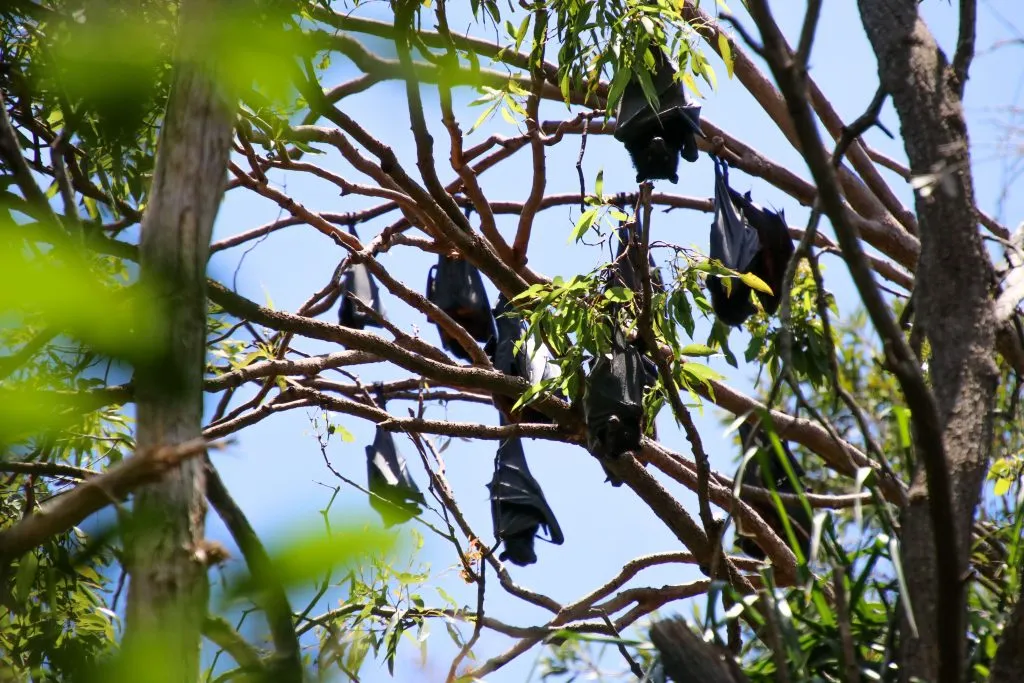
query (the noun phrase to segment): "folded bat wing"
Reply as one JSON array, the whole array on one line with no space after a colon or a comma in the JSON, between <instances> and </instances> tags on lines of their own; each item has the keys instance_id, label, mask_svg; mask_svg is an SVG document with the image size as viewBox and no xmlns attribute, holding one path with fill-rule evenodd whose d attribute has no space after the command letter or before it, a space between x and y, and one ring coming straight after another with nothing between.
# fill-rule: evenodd
<instances>
[{"instance_id":1,"label":"folded bat wing","mask_svg":"<svg viewBox=\"0 0 1024 683\"><path fill-rule=\"evenodd\" d=\"M353 301L357 299L383 317L384 313L380 298L378 287L368 268L363 263L354 263L343 274L341 284L341 302L339 308L339 324L346 327L357 329L362 329L367 326L381 326L373 316L365 312ZM349 226L349 231L353 236L358 237L354 226Z\"/></svg>"},{"instance_id":2,"label":"folded bat wing","mask_svg":"<svg viewBox=\"0 0 1024 683\"><path fill-rule=\"evenodd\" d=\"M422 512L420 505L425 505L425 499L407 471L406 463L398 451L391 433L377 427L373 445L366 447L368 478L368 487L371 493L370 504L381 516L387 526L403 523Z\"/></svg>"},{"instance_id":3,"label":"folded bat wing","mask_svg":"<svg viewBox=\"0 0 1024 683\"><path fill-rule=\"evenodd\" d=\"M585 385L584 413L588 428L588 448L596 457L616 458L627 452L639 449L642 436L643 394L647 376L640 352L634 347L621 339L621 333L616 331L611 351L599 357L593 365Z\"/></svg>"},{"instance_id":4,"label":"folded bat wing","mask_svg":"<svg viewBox=\"0 0 1024 683\"><path fill-rule=\"evenodd\" d=\"M761 246L757 230L750 226L734 203L728 183L727 166L715 157L715 192L714 203L715 211L710 234L710 257L719 260L725 267L741 272L747 272L757 256ZM725 286L719 277L709 276L707 282L714 311L720 320L729 325L739 325L755 311L754 306L750 298L751 287L735 279L730 283L730 291L726 292Z\"/></svg>"},{"instance_id":5,"label":"folded bat wing","mask_svg":"<svg viewBox=\"0 0 1024 683\"><path fill-rule=\"evenodd\" d=\"M479 342L485 343L496 336L495 322L491 312L490 305L481 275L475 266L462 258L451 258L442 254L428 278L426 297L466 329L471 336ZM452 354L464 360L471 360L467 351L447 336L438 326L442 344Z\"/></svg>"},{"instance_id":6,"label":"folded bat wing","mask_svg":"<svg viewBox=\"0 0 1024 683\"><path fill-rule=\"evenodd\" d=\"M364 264L355 264L343 274L341 304L339 310L339 323L343 326L358 329L362 329L367 326L382 326L375 318L355 305L354 299L357 299L383 317L384 313L380 300L379 291L375 281Z\"/></svg>"},{"instance_id":7,"label":"folded bat wing","mask_svg":"<svg viewBox=\"0 0 1024 683\"><path fill-rule=\"evenodd\" d=\"M495 472L489 485L493 527L496 538L504 543L506 549L498 556L502 560L507 559L517 565L524 566L537 562L533 543L541 526L550 534L552 544L561 545L564 541L563 533L538 484L532 475L527 465L520 437L511 437L503 441L499 447L495 461Z\"/></svg>"},{"instance_id":8,"label":"folded bat wing","mask_svg":"<svg viewBox=\"0 0 1024 683\"><path fill-rule=\"evenodd\" d=\"M642 282L639 274L636 270L633 254L640 248L639 223L620 222L616 229L617 249L611 279L614 284L625 287L635 292L639 292L642 288ZM663 288L663 281L652 255L648 252L648 261L652 284L657 289Z\"/></svg>"},{"instance_id":9,"label":"folded bat wing","mask_svg":"<svg viewBox=\"0 0 1024 683\"><path fill-rule=\"evenodd\" d=\"M499 294L496 306L493 311L493 315L496 325L496 336L488 343L488 347L492 347L491 359L497 369L506 374L517 376L530 380L529 363L525 345L521 345L517 353L516 344L523 336L524 328L515 311L503 294Z\"/></svg>"},{"instance_id":10,"label":"folded bat wing","mask_svg":"<svg viewBox=\"0 0 1024 683\"><path fill-rule=\"evenodd\" d=\"M727 166L715 159L715 212L711 235L711 256L721 261L726 267L742 272L747 269L760 247L757 230L748 224L734 203L732 194L728 185Z\"/></svg>"},{"instance_id":11,"label":"folded bat wing","mask_svg":"<svg viewBox=\"0 0 1024 683\"><path fill-rule=\"evenodd\" d=\"M694 162L698 157L696 135L703 135L700 126L700 106L687 101L681 84L674 80L675 68L662 49L652 51L656 64L653 81L658 97L658 105L656 109L650 105L638 79L634 75L624 90L616 116L617 123L614 137L625 145L636 168L638 182L662 178L677 182L678 157L682 155L687 161Z\"/></svg>"},{"instance_id":12,"label":"folded bat wing","mask_svg":"<svg viewBox=\"0 0 1024 683\"><path fill-rule=\"evenodd\" d=\"M785 272L789 262L795 252L795 247L789 233L783 212L777 212L762 208L751 201L749 192L742 196L730 188L730 196L734 204L750 226L757 232L760 249L755 262L751 264L751 270L773 290L771 294L757 290L757 295L768 314L774 314L780 304Z\"/></svg>"}]
</instances>

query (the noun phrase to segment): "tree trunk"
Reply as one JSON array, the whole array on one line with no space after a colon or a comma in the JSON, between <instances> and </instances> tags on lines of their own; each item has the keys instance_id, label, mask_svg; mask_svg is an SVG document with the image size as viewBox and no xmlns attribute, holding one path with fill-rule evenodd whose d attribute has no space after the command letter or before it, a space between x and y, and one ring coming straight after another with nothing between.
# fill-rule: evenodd
<instances>
[{"instance_id":1,"label":"tree trunk","mask_svg":"<svg viewBox=\"0 0 1024 683\"><path fill-rule=\"evenodd\" d=\"M219 4L197 0L181 0L175 74L160 140L152 189L142 225L140 249L140 277L157 290L166 316L165 336L168 351L162 363L137 368L135 379L137 404L137 447L141 449L184 442L201 436L206 322L205 272L214 220L226 185L226 171L236 107L215 78L215 66L209 57L208 28L224 18L212 16ZM200 630L206 612L209 586L203 544L206 507L203 458L194 458L166 476L163 481L140 490L134 498L134 523L129 548L129 582L125 653L145 657L154 635L173 670L172 680L195 681L199 672Z\"/></svg>"},{"instance_id":2,"label":"tree trunk","mask_svg":"<svg viewBox=\"0 0 1024 683\"><path fill-rule=\"evenodd\" d=\"M956 77L917 10L917 0L858 0L863 22L877 57L881 83L893 99L900 121L912 175L948 172L946 180L938 182L929 196L916 192L916 209L920 226L921 250L915 290L916 319L930 344L928 370L939 411L955 509L959 572L967 573L971 523L987 467L992 437L992 412L997 380L994 352L996 326L991 295L992 272L977 227L966 125ZM919 466L912 483L909 504L902 516L903 559L919 636L915 640L904 624L901 679L939 680L940 643L937 609L965 611L963 595L954 603L949 596L937 595L935 553L924 470ZM961 633L960 648L967 643Z\"/></svg>"}]
</instances>

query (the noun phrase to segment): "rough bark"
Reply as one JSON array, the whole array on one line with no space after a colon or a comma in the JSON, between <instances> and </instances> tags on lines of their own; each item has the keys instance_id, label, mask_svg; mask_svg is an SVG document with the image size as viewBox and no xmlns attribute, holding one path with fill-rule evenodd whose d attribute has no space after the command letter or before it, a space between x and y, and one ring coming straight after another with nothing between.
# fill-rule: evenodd
<instances>
[{"instance_id":1,"label":"rough bark","mask_svg":"<svg viewBox=\"0 0 1024 683\"><path fill-rule=\"evenodd\" d=\"M891 95L899 117L912 176L948 171L947 181L939 183L928 196L916 193L916 209L920 226L921 250L916 288L917 322L930 342L929 372L943 428L943 438L951 480L960 570L966 573L970 546L970 527L988 462L992 433L992 410L997 378L994 354L996 326L990 288L992 273L977 227L978 218L974 203L967 131L956 76L918 12L916 0L858 0L862 20L878 60L880 81ZM965 611L962 594L956 602L936 592L936 564L924 472L920 468L911 484L910 501L903 514L903 561L908 571L909 589L920 637L914 639L903 629L902 679L938 680L940 655L937 609Z\"/></svg>"},{"instance_id":2,"label":"rough bark","mask_svg":"<svg viewBox=\"0 0 1024 683\"><path fill-rule=\"evenodd\" d=\"M161 134L150 201L143 220L140 247L140 277L157 289L166 317L165 332L168 351L163 362L136 369L137 441L139 450L184 442L201 436L206 313L205 272L214 220L224 191L235 107L216 79L207 41L217 3L181 0L175 77ZM206 514L204 460L197 457L167 474L161 482L142 489L134 499L135 524L129 547L129 584L125 646L128 655L145 656L141 649L158 632L161 649L174 668L174 680L196 681L199 671L200 631L206 613L209 588L202 544Z\"/></svg>"},{"instance_id":3,"label":"rough bark","mask_svg":"<svg viewBox=\"0 0 1024 683\"><path fill-rule=\"evenodd\" d=\"M677 617L655 622L650 628L650 637L660 656L664 673L673 681L680 683L748 683L749 679L744 675L730 653L726 650L714 644L705 642L688 627L685 621Z\"/></svg>"}]
</instances>

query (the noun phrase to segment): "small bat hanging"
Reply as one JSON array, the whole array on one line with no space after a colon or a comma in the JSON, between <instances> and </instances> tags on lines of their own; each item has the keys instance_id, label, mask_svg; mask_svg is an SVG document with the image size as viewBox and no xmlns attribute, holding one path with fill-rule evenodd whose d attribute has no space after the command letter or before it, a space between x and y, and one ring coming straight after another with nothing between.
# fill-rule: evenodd
<instances>
[{"instance_id":1,"label":"small bat hanging","mask_svg":"<svg viewBox=\"0 0 1024 683\"><path fill-rule=\"evenodd\" d=\"M617 110L615 138L625 145L637 172L636 181L667 179L673 183L679 182L677 173L679 156L691 162L697 161L698 153L695 135L703 135L700 129L700 105L688 103L681 83L675 80L676 69L661 48L650 50L656 64L652 79L658 99L658 110L651 106L636 75L632 76L624 91Z\"/></svg>"},{"instance_id":2,"label":"small bat hanging","mask_svg":"<svg viewBox=\"0 0 1024 683\"><path fill-rule=\"evenodd\" d=\"M368 478L368 488L371 493L370 504L381 516L386 526L391 526L404 523L422 512L420 505L425 505L424 497L408 473L405 460L397 450L392 433L377 427L373 445L366 447Z\"/></svg>"},{"instance_id":3,"label":"small bat hanging","mask_svg":"<svg viewBox=\"0 0 1024 683\"><path fill-rule=\"evenodd\" d=\"M641 445L643 412L642 402L645 384L648 378L640 352L632 345L626 342L621 332L616 328L613 333L611 352L599 356L593 364L585 383L584 414L588 429L588 450L599 458L617 458L626 452L637 451Z\"/></svg>"},{"instance_id":4,"label":"small bat hanging","mask_svg":"<svg viewBox=\"0 0 1024 683\"><path fill-rule=\"evenodd\" d=\"M616 229L617 249L611 279L611 284L624 287L638 293L642 291L642 279L637 271L633 257L640 248L639 222L620 222ZM652 255L648 251L648 261L653 290L663 288L663 283L660 272L655 263Z\"/></svg>"},{"instance_id":5,"label":"small bat hanging","mask_svg":"<svg viewBox=\"0 0 1024 683\"><path fill-rule=\"evenodd\" d=\"M795 489L770 441L760 429L751 439L752 426L744 422L738 429L742 444L757 448L757 452L746 467L742 479L744 485L755 486L769 489L773 487L780 493L795 493ZM808 557L810 546L811 520L803 506L785 507L789 523L799 543L805 558ZM775 505L769 502L746 500L747 504L754 508L766 523L787 543L788 537ZM741 518L736 517L736 545L746 554L756 559L765 559L765 553L757 544L751 534L743 527ZM785 441L781 441L783 452L798 479L803 477L805 473L790 450Z\"/></svg>"},{"instance_id":6,"label":"small bat hanging","mask_svg":"<svg viewBox=\"0 0 1024 683\"><path fill-rule=\"evenodd\" d=\"M520 377L534 384L557 375L559 370L557 366L550 362L550 356L545 347L532 344L532 339L524 339L516 351L516 345L523 337L525 328L515 311L503 294L499 294L498 300L493 312L497 328L496 337L488 341L485 349L497 369L506 374ZM527 407L522 410L521 421L526 422L550 424L553 420L534 408ZM505 397L496 397L496 407L507 416L513 403Z\"/></svg>"},{"instance_id":7,"label":"small bat hanging","mask_svg":"<svg viewBox=\"0 0 1024 683\"><path fill-rule=\"evenodd\" d=\"M788 232L783 213L764 209L751 202L749 192L742 196L728 186L728 167L724 161L712 156L715 163L715 214L711 228L710 257L719 260L726 267L741 273L753 273L772 289L772 295L758 290L757 295L766 312L770 315L775 313L780 303L785 271L795 249ZM707 282L715 315L726 325L739 326L756 310L750 296L753 289L738 279L731 280L731 291L727 294L720 278L709 275Z\"/></svg>"},{"instance_id":8,"label":"small bat hanging","mask_svg":"<svg viewBox=\"0 0 1024 683\"><path fill-rule=\"evenodd\" d=\"M546 501L540 486L529 471L519 436L502 440L496 455L494 476L488 485L495 538L504 543L504 549L498 558L502 560L508 560L520 567L535 563L537 559L534 549L534 540L541 526L549 534L551 543L561 545L564 541L564 536L552 511Z\"/></svg>"},{"instance_id":9,"label":"small bat hanging","mask_svg":"<svg viewBox=\"0 0 1024 683\"><path fill-rule=\"evenodd\" d=\"M463 258L452 258L441 254L436 266L432 268L428 276L426 296L456 322L463 326L476 341L484 343L496 336L495 323L481 275L476 267ZM455 356L466 361L471 361L469 353L437 326L443 347Z\"/></svg>"},{"instance_id":10,"label":"small bat hanging","mask_svg":"<svg viewBox=\"0 0 1024 683\"><path fill-rule=\"evenodd\" d=\"M362 329L367 326L381 327L380 323L371 315L355 304L354 299L358 299L373 310L383 317L384 313L381 303L377 284L366 266L361 263L350 264L342 277L341 284L341 303L339 309L339 324L345 327L357 329ZM358 238L354 225L349 224L349 233Z\"/></svg>"}]
</instances>

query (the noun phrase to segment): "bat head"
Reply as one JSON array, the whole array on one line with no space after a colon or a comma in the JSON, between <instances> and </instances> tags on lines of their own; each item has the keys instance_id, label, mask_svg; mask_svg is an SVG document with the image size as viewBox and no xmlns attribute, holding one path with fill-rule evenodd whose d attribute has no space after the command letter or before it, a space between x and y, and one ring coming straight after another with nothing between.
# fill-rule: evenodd
<instances>
[{"instance_id":1,"label":"bat head","mask_svg":"<svg viewBox=\"0 0 1024 683\"><path fill-rule=\"evenodd\" d=\"M591 452L599 457L615 459L626 453L639 450L642 438L641 411L638 406L621 406L616 413L611 414L602 424L596 425L589 430L589 445Z\"/></svg>"},{"instance_id":2,"label":"bat head","mask_svg":"<svg viewBox=\"0 0 1024 683\"><path fill-rule=\"evenodd\" d=\"M733 278L730 284L730 291L726 293L726 288L721 279L715 276L708 276L706 282L711 298L712 306L718 319L726 325L738 327L757 310L750 296L752 289L738 279Z\"/></svg>"},{"instance_id":3,"label":"bat head","mask_svg":"<svg viewBox=\"0 0 1024 683\"><path fill-rule=\"evenodd\" d=\"M534 542L540 526L544 520L532 507L513 505L508 506L504 514L514 514L521 521L528 518L531 523L526 528L519 531L503 534L504 550L499 554L499 559L503 561L507 560L519 566L525 566L537 562L537 558L534 548Z\"/></svg>"},{"instance_id":4,"label":"bat head","mask_svg":"<svg viewBox=\"0 0 1024 683\"><path fill-rule=\"evenodd\" d=\"M638 183L647 180L666 179L674 184L678 182L678 176L677 172L680 153L680 146L674 143L669 139L660 135L655 136L625 144L630 155L634 166L637 172L636 179Z\"/></svg>"}]
</instances>

